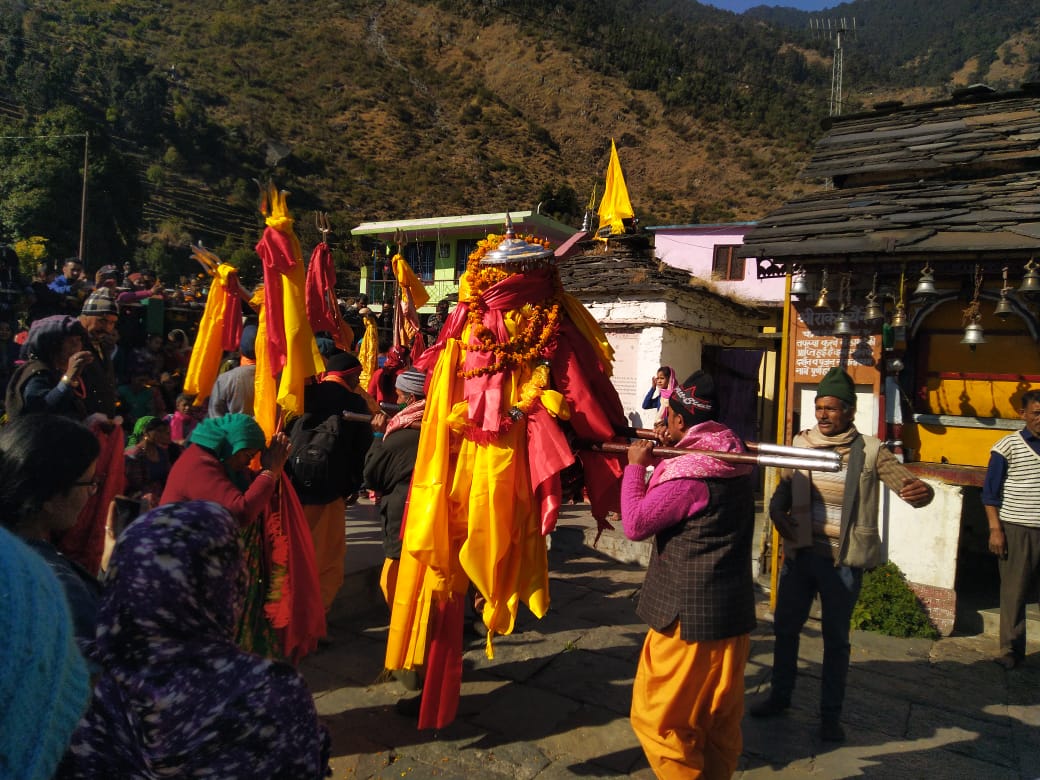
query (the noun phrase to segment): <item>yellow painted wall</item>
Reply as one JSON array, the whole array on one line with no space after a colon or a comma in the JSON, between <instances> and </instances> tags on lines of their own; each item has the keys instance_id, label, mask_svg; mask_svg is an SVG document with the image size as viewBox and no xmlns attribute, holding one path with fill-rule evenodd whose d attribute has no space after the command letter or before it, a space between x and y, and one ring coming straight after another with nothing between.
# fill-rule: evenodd
<instances>
[{"instance_id":1,"label":"yellow painted wall","mask_svg":"<svg viewBox=\"0 0 1040 780\"><path fill-rule=\"evenodd\" d=\"M984 302L982 322L986 341L974 350L960 343L963 336L962 301L951 301L936 309L921 326L910 347L924 362L917 370L922 396L913 400L916 413L1019 420L1018 402L1022 392L1030 388L1030 383L1019 378L998 377L997 375L1040 376L1040 348L1027 332L1021 320L1013 316L1004 322L992 315L992 303ZM988 463L990 446L1010 431L1001 429L974 428L920 424L904 426L904 438L915 451L915 460L984 466ZM992 375L993 379L952 377L954 373Z\"/></svg>"}]
</instances>

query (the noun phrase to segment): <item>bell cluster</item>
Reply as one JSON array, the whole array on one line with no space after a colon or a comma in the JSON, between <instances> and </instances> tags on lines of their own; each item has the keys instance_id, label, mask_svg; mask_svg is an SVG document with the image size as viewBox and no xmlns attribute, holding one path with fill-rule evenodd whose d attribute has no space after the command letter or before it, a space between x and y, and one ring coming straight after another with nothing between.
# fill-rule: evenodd
<instances>
[{"instance_id":1,"label":"bell cluster","mask_svg":"<svg viewBox=\"0 0 1040 780\"><path fill-rule=\"evenodd\" d=\"M880 329L886 322L894 330L904 330L908 324L907 305L904 299L905 271L900 275L897 289L879 288L877 272L869 291L864 296L861 304L852 300L852 271L837 273L824 267L818 274L819 285L815 288L805 266L795 266L791 274L790 293L792 299L804 303L812 302L813 309L838 309L833 321L833 336L848 336L856 333L855 323L858 318L870 329ZM1012 314L1029 316L1028 305L1040 301L1040 271L1035 260L1031 257L1025 264L1021 281L1017 288L1009 283L1010 266L1002 267L1002 284L992 313L1004 322ZM960 342L973 349L986 341L981 321L983 276L981 264L974 267L974 287L968 306L964 311L964 336ZM912 293L912 302L925 307L944 294L936 287L934 269L926 262L921 269ZM885 300L893 301L892 309L886 310Z\"/></svg>"}]
</instances>

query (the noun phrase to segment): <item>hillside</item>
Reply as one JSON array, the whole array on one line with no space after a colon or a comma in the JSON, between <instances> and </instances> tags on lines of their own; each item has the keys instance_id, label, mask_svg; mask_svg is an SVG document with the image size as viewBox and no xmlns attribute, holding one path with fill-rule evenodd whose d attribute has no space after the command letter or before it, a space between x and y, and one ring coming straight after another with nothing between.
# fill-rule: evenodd
<instances>
[{"instance_id":1,"label":"hillside","mask_svg":"<svg viewBox=\"0 0 1040 780\"><path fill-rule=\"evenodd\" d=\"M78 200L84 129L89 131L92 163L87 262L134 257L172 274L187 269L186 242L200 239L223 256L248 266L259 228L254 178L270 178L289 191L305 248L315 240L312 210L328 210L335 232L337 262L345 269L364 261L364 252L349 241L349 229L361 221L535 207L576 225L604 171L611 137L616 139L634 207L643 224L752 220L812 185L796 180L825 114L830 76L828 43L810 40L798 17L736 16L684 0L438 0L320 0L313 2L219 0L41 0L32 4L0 0L0 134L38 139L0 141L0 228L9 238L44 235L55 258L74 252L79 228ZM908 67L895 48L882 60L846 54L847 91L856 106L894 98L933 98L959 81L1000 65L1009 80L1036 70L1034 20L1014 1L979 0L970 6L1003 9L983 32L1007 48L1003 55L981 50L949 67L943 79L906 82ZM838 8L893 14L895 0L859 0ZM952 28L964 50L964 19L974 13L967 2ZM925 0L900 0L899 7L918 14ZM937 50L947 45L936 30L929 44ZM74 137L39 140L45 131Z\"/></svg>"}]
</instances>

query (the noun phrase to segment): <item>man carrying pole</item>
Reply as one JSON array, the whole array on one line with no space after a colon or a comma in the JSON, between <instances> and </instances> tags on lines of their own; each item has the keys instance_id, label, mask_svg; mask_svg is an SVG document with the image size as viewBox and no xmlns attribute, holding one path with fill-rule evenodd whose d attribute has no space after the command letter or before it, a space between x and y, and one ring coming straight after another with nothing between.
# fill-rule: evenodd
<instances>
[{"instance_id":1,"label":"man carrying pole","mask_svg":"<svg viewBox=\"0 0 1040 780\"><path fill-rule=\"evenodd\" d=\"M630 447L622 484L622 519L625 535L634 541L654 537L651 557L636 613L649 624L633 688L631 723L658 778L729 778L735 770L742 746L741 723L744 709L744 671L756 618L750 558L754 527L754 511L750 464L726 462L707 452L740 453L746 451L738 436L716 420L718 407L712 377L699 370L674 390L669 402L665 443L678 449L699 450L657 463L648 483L645 469L654 462L651 440L637 439Z\"/></svg>"}]
</instances>

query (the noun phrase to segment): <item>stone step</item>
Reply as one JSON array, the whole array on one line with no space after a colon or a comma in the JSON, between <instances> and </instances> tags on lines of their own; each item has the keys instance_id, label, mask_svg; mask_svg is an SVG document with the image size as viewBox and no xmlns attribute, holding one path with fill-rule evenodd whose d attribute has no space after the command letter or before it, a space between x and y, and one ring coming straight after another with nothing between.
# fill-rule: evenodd
<instances>
[{"instance_id":1,"label":"stone step","mask_svg":"<svg viewBox=\"0 0 1040 780\"><path fill-rule=\"evenodd\" d=\"M999 631L1000 613L999 606L989 606L981 607L969 604L959 603L957 612L956 629L959 633L968 634L983 634L987 636L999 637ZM1035 602L1026 606L1026 634L1028 639L1040 639L1040 608Z\"/></svg>"}]
</instances>

